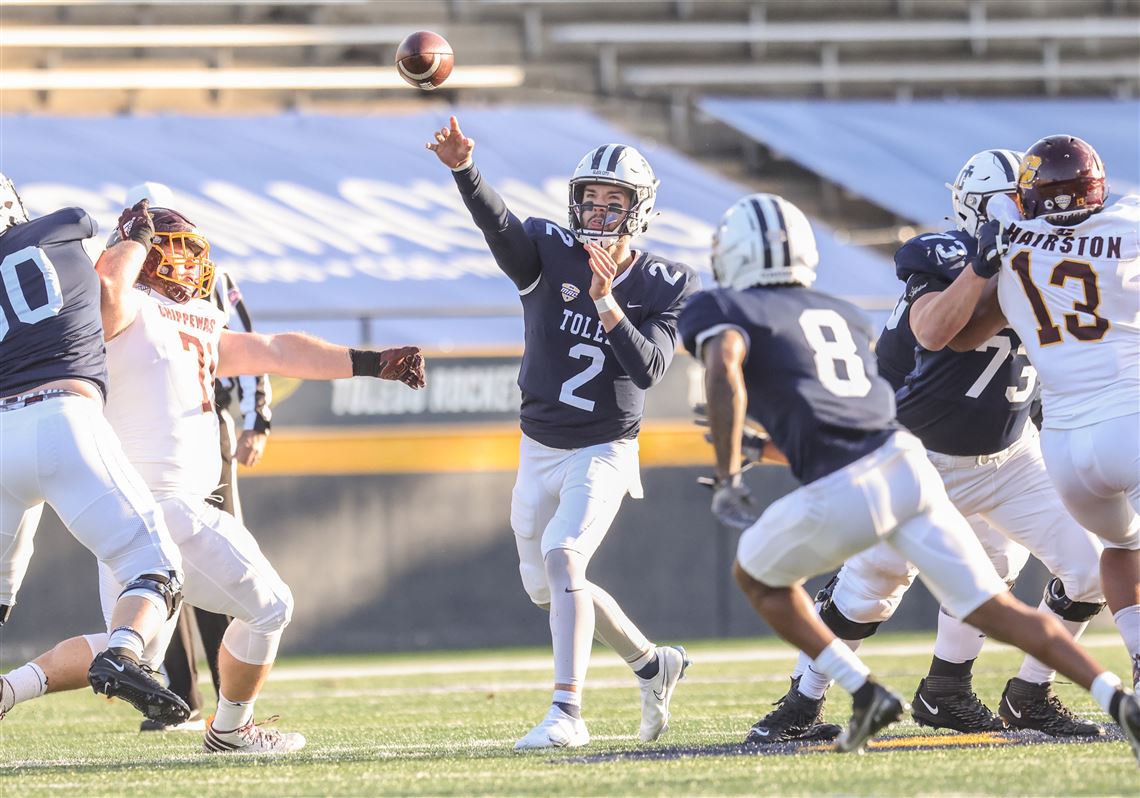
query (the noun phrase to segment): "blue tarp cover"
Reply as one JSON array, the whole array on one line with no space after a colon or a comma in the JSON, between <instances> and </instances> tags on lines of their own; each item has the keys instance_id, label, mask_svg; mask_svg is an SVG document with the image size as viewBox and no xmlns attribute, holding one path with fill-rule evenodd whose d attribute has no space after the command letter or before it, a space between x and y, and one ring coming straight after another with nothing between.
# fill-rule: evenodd
<instances>
[{"instance_id":1,"label":"blue tarp cover","mask_svg":"<svg viewBox=\"0 0 1140 798\"><path fill-rule=\"evenodd\" d=\"M447 124L448 110L398 115L342 116L302 114L240 117L147 116L102 118L0 116L0 169L15 181L35 216L65 205L84 206L108 232L118 216L126 187L148 180L169 184L183 209L211 239L215 261L235 275L262 329L302 328L348 344L362 339L360 316L379 314L368 332L374 341L411 341L437 347L518 346L522 330L515 287L500 274L463 206L449 173L424 146L433 130ZM584 110L541 108L457 110L463 131L476 141L476 162L519 217L544 216L565 224L568 176L582 155L599 144L618 140L641 148L661 180L657 217L638 245L704 269L715 220L746 190L668 149L625 134ZM819 286L876 307L888 303L898 291L888 262L871 251L838 243L824 226L815 225L824 261ZM475 316L427 318L418 309Z\"/></svg>"}]
</instances>

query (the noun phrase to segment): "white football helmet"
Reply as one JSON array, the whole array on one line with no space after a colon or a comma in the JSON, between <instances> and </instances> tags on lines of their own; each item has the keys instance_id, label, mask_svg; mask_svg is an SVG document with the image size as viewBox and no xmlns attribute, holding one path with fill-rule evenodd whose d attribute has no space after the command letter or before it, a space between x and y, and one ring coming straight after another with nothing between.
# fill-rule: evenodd
<instances>
[{"instance_id":1,"label":"white football helmet","mask_svg":"<svg viewBox=\"0 0 1140 798\"><path fill-rule=\"evenodd\" d=\"M741 290L757 285L796 284L810 287L815 281L819 256L815 238L808 220L801 210L780 196L766 193L756 193L740 199L725 212L714 234L711 255L712 273L720 286Z\"/></svg>"},{"instance_id":2,"label":"white football helmet","mask_svg":"<svg viewBox=\"0 0 1140 798\"><path fill-rule=\"evenodd\" d=\"M951 192L953 215L951 219L959 229L976 237L980 226L989 219L984 211L990 197L996 194L1013 193L1017 191L1017 179L1022 153L1003 149L994 149L980 152L972 156L961 169L954 183L944 184Z\"/></svg>"},{"instance_id":3,"label":"white football helmet","mask_svg":"<svg viewBox=\"0 0 1140 798\"><path fill-rule=\"evenodd\" d=\"M11 179L0 172L0 235L14 226L29 221L28 213Z\"/></svg>"},{"instance_id":4,"label":"white football helmet","mask_svg":"<svg viewBox=\"0 0 1140 798\"><path fill-rule=\"evenodd\" d=\"M581 243L593 242L602 246L609 246L625 235L636 236L647 229L652 213L659 183L646 159L634 147L618 144L605 144L590 151L579 162L569 182L569 228ZM594 210L593 204L585 205L582 200L585 186L593 184L615 185L631 192L631 206L614 230L587 230L582 223L582 214ZM621 218L620 212L607 217L607 224Z\"/></svg>"}]
</instances>

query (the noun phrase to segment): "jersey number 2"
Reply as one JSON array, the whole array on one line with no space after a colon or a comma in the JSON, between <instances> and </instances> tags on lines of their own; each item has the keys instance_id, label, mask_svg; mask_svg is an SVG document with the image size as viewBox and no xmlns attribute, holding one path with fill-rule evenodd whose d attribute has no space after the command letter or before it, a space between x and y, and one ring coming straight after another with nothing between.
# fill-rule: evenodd
<instances>
[{"instance_id":1,"label":"jersey number 2","mask_svg":"<svg viewBox=\"0 0 1140 798\"><path fill-rule=\"evenodd\" d=\"M574 390L580 387L598 375L603 369L605 356L600 347L590 344L578 343L569 350L569 356L578 359L589 358L591 362L586 369L570 378L562 384L559 399L563 403L591 413L595 406L595 402L581 397L574 394Z\"/></svg>"},{"instance_id":2,"label":"jersey number 2","mask_svg":"<svg viewBox=\"0 0 1140 798\"><path fill-rule=\"evenodd\" d=\"M838 312L828 309L807 309L801 313L798 321L807 341L813 352L817 374L821 384L830 392L841 397L862 397L869 393L872 386L846 321ZM840 363L843 368L840 374Z\"/></svg>"},{"instance_id":3,"label":"jersey number 2","mask_svg":"<svg viewBox=\"0 0 1140 798\"><path fill-rule=\"evenodd\" d=\"M31 246L9 254L0 263L0 281L18 321L31 325L58 314L62 308L63 300L57 273L48 256L39 247ZM46 302L35 308L31 308L22 286L17 268L26 263L34 264L43 280ZM5 314L0 311L0 341L6 337L11 326Z\"/></svg>"}]
</instances>

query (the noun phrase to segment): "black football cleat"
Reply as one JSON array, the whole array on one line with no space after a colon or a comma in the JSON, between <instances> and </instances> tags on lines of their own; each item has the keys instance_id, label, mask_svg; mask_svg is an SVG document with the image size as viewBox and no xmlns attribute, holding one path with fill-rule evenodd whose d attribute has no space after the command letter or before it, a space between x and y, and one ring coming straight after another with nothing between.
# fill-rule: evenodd
<instances>
[{"instance_id":1,"label":"black football cleat","mask_svg":"<svg viewBox=\"0 0 1140 798\"><path fill-rule=\"evenodd\" d=\"M921 680L911 704L913 719L920 725L935 728L943 728L968 733L1005 731L1005 723L984 704L973 691L971 677L928 676Z\"/></svg>"},{"instance_id":2,"label":"black football cleat","mask_svg":"<svg viewBox=\"0 0 1140 798\"><path fill-rule=\"evenodd\" d=\"M1105 735L1105 730L1097 724L1073 714L1052 691L1052 683L1035 684L1016 677L1007 682L999 707L999 714L1011 728L1018 729L1036 730L1055 737L1095 737Z\"/></svg>"},{"instance_id":3,"label":"black football cleat","mask_svg":"<svg viewBox=\"0 0 1140 798\"><path fill-rule=\"evenodd\" d=\"M853 704L852 715L847 728L836 740L835 750L839 752L861 752L869 739L888 725L900 719L906 709L906 705L902 698L885 687L875 682L869 682L873 689L870 699L861 706L857 703Z\"/></svg>"},{"instance_id":4,"label":"black football cleat","mask_svg":"<svg viewBox=\"0 0 1140 798\"><path fill-rule=\"evenodd\" d=\"M788 692L775 703L776 708L754 724L747 735L745 744L764 745L794 741L831 740L838 736L842 730L838 725L823 722L823 706L826 698L812 699L798 691L799 677L795 677Z\"/></svg>"},{"instance_id":5,"label":"black football cleat","mask_svg":"<svg viewBox=\"0 0 1140 798\"><path fill-rule=\"evenodd\" d=\"M1127 693L1119 703L1114 720L1119 724L1131 747L1133 754L1140 763L1140 701L1135 694Z\"/></svg>"},{"instance_id":6,"label":"black football cleat","mask_svg":"<svg viewBox=\"0 0 1140 798\"><path fill-rule=\"evenodd\" d=\"M94 692L105 696L120 698L133 706L147 718L165 724L179 724L187 720L191 713L184 700L157 682L148 671L130 658L119 656L108 651L103 651L95 657L88 671L88 680Z\"/></svg>"}]
</instances>

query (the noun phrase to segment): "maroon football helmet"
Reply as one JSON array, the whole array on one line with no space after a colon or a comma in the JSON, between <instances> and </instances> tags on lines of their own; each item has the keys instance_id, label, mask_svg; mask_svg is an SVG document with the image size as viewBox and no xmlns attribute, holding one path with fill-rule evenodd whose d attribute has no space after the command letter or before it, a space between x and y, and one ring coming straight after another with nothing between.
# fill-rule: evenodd
<instances>
[{"instance_id":1,"label":"maroon football helmet","mask_svg":"<svg viewBox=\"0 0 1140 798\"><path fill-rule=\"evenodd\" d=\"M1017 200L1024 217L1031 219L1042 217L1052 223L1064 225L1077 223L1103 208L1107 194L1106 178L1103 163L1094 148L1082 139L1068 135L1052 135L1039 140L1026 151L1021 161L1017 193Z\"/></svg>"},{"instance_id":2,"label":"maroon football helmet","mask_svg":"<svg viewBox=\"0 0 1140 798\"><path fill-rule=\"evenodd\" d=\"M155 226L154 241L141 270L138 281L160 292L176 302L184 303L196 298L208 298L211 294L214 278L214 264L209 258L209 243L192 222L179 212L165 208L151 208L150 212Z\"/></svg>"}]
</instances>

